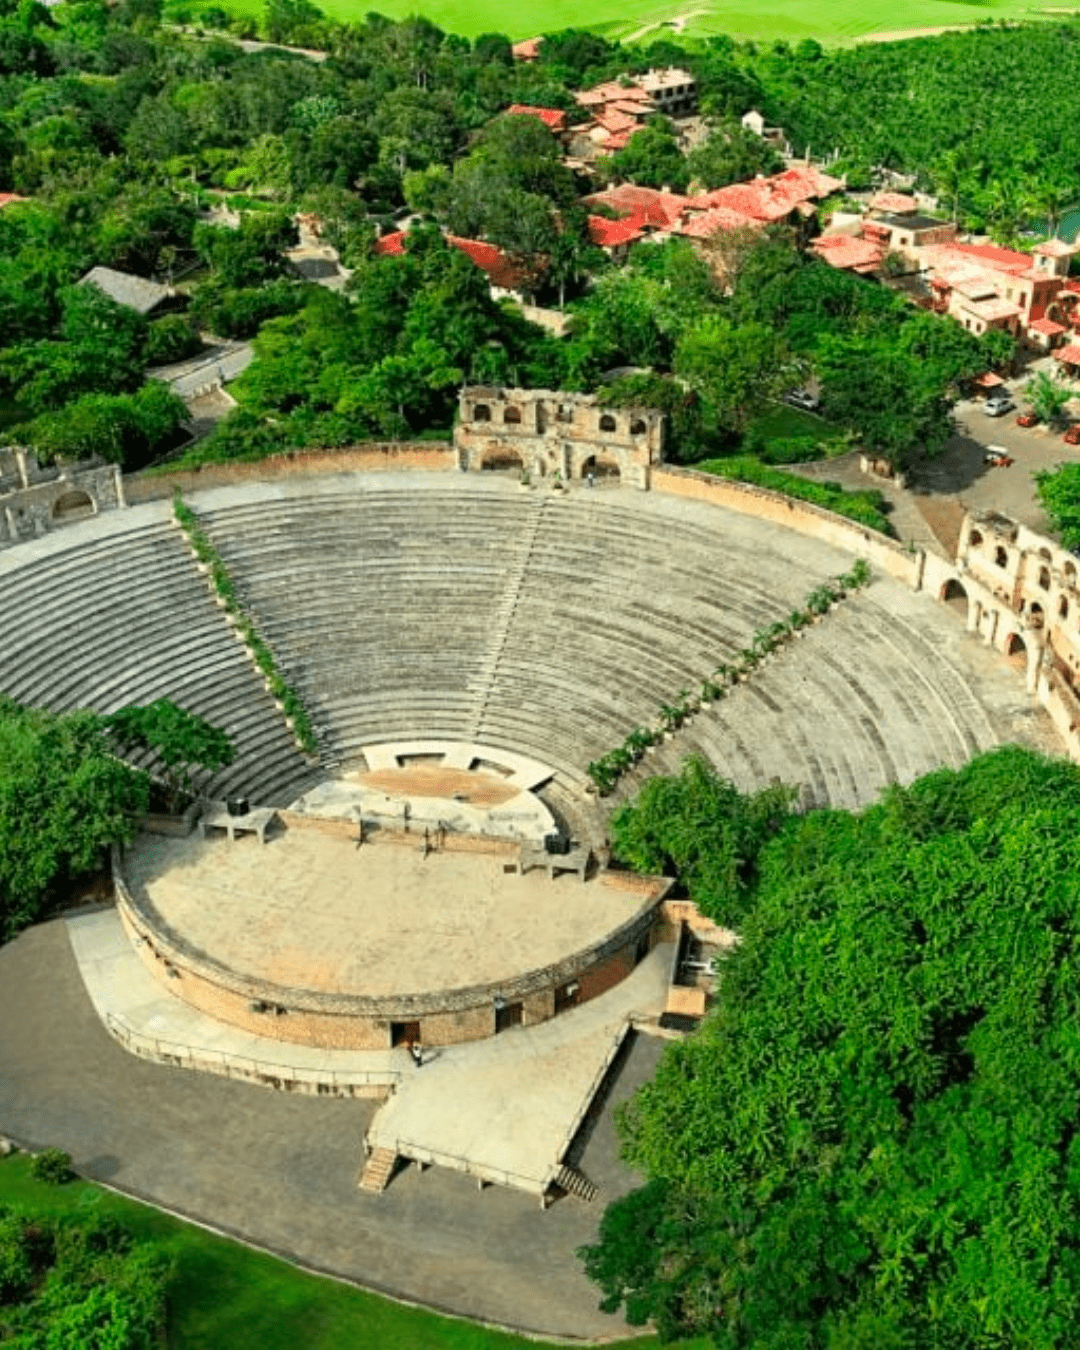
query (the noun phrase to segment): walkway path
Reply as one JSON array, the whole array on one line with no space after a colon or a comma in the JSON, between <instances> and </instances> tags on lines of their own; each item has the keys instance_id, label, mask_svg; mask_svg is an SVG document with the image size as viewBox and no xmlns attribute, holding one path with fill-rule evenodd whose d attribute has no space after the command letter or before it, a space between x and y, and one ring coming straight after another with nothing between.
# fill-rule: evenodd
<instances>
[{"instance_id":1,"label":"walkway path","mask_svg":"<svg viewBox=\"0 0 1080 1350\"><path fill-rule=\"evenodd\" d=\"M160 1061L164 1055L228 1077L271 1078L298 1082L310 1092L318 1082L330 1083L343 1093L379 1085L398 1089L378 1115L368 1138L373 1147L388 1147L412 1157L447 1155L448 1165L492 1181L502 1181L535 1194L542 1194L562 1158L623 1029L631 1018L655 1018L663 1010L672 949L658 945L627 979L605 994L538 1026L512 1029L498 1037L429 1051L430 1061L418 1071L405 1050L361 1051L320 1050L253 1035L207 1016L175 998L147 970L127 938L114 909L102 909L66 920L74 955L96 1011L117 1038L145 1057ZM363 1158L358 1142L355 1163L358 1168Z\"/></svg>"},{"instance_id":2,"label":"walkway path","mask_svg":"<svg viewBox=\"0 0 1080 1350\"><path fill-rule=\"evenodd\" d=\"M552 1336L605 1337L629 1334L624 1322L598 1312L598 1292L584 1277L574 1251L595 1238L602 1207L565 1200L542 1213L534 1197L496 1186L479 1193L472 1179L441 1169L406 1169L382 1196L367 1196L355 1188L362 1138L375 1110L375 1103L297 1096L140 1061L109 1039L83 987L62 921L35 927L0 951L0 1131L29 1144L69 1149L80 1172L299 1260L380 1290L435 1307ZM630 1189L635 1179L619 1164L611 1108L653 1074L662 1043L642 1036L635 1040L579 1165L609 1199Z\"/></svg>"}]
</instances>

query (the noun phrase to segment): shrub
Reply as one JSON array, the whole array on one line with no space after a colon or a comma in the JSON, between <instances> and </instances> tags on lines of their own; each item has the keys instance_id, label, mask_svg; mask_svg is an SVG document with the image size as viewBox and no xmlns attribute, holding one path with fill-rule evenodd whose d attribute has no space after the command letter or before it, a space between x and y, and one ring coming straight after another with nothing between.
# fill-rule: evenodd
<instances>
[{"instance_id":1,"label":"shrub","mask_svg":"<svg viewBox=\"0 0 1080 1350\"><path fill-rule=\"evenodd\" d=\"M73 1179L74 1174L71 1166L72 1160L70 1154L58 1148L47 1148L33 1157L30 1164L30 1173L34 1179L49 1185L60 1186Z\"/></svg>"}]
</instances>

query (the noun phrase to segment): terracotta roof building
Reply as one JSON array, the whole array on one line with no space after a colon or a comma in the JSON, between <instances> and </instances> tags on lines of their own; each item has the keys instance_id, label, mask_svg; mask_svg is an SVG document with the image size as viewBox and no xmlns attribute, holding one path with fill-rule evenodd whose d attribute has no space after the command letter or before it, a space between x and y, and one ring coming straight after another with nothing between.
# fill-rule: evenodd
<instances>
[{"instance_id":1,"label":"terracotta roof building","mask_svg":"<svg viewBox=\"0 0 1080 1350\"><path fill-rule=\"evenodd\" d=\"M493 291L505 294L516 294L526 278L526 272L498 247L487 242L467 239L448 234L444 237L447 243L465 254L486 273ZM406 234L403 230L382 236L375 244L373 252L377 256L396 256L404 253Z\"/></svg>"},{"instance_id":2,"label":"terracotta roof building","mask_svg":"<svg viewBox=\"0 0 1080 1350\"><path fill-rule=\"evenodd\" d=\"M854 271L861 274L874 273L883 263L885 254L881 246L865 239L837 234L820 237L812 242L811 247L818 256L835 268Z\"/></svg>"},{"instance_id":3,"label":"terracotta roof building","mask_svg":"<svg viewBox=\"0 0 1080 1350\"><path fill-rule=\"evenodd\" d=\"M506 111L507 115L531 116L537 118L554 133L561 133L567 129L567 114L563 110L527 105L513 104Z\"/></svg>"},{"instance_id":4,"label":"terracotta roof building","mask_svg":"<svg viewBox=\"0 0 1080 1350\"><path fill-rule=\"evenodd\" d=\"M511 48L513 60L524 62L532 62L539 58L541 45L543 41L543 37L534 37L534 38L521 41L513 44Z\"/></svg>"}]
</instances>

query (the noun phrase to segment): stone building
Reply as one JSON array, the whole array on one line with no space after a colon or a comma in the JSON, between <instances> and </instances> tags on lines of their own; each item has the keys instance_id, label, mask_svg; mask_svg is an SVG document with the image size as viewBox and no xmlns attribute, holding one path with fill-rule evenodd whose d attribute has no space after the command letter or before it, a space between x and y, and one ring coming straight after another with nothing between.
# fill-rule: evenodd
<instances>
[{"instance_id":1,"label":"stone building","mask_svg":"<svg viewBox=\"0 0 1080 1350\"><path fill-rule=\"evenodd\" d=\"M938 598L964 612L968 629L1003 654L1025 678L1028 692L1038 697L1074 754L1080 749L1080 589L1078 585L1079 560L1066 550L1001 513L986 511L969 513L963 524L957 554L955 574L942 580Z\"/></svg>"},{"instance_id":2,"label":"stone building","mask_svg":"<svg viewBox=\"0 0 1080 1350\"><path fill-rule=\"evenodd\" d=\"M91 461L42 468L32 452L16 447L0 448L0 549L41 535L61 524L93 516L101 510L125 506L122 475L117 465Z\"/></svg>"},{"instance_id":3,"label":"stone building","mask_svg":"<svg viewBox=\"0 0 1080 1350\"><path fill-rule=\"evenodd\" d=\"M462 390L459 422L453 438L461 470L508 470L541 478L558 474L564 480L588 478L616 478L639 489L648 489L650 467L663 461L663 414L653 409L605 408L593 396L545 390L529 390L471 386Z\"/></svg>"}]
</instances>

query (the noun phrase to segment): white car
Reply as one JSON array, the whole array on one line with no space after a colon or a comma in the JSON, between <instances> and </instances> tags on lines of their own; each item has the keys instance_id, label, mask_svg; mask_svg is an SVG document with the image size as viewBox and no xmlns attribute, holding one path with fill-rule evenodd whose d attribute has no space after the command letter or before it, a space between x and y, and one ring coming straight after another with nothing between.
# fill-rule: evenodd
<instances>
[{"instance_id":1,"label":"white car","mask_svg":"<svg viewBox=\"0 0 1080 1350\"><path fill-rule=\"evenodd\" d=\"M796 389L784 394L784 401L790 405L807 411L816 412L819 406L819 400L806 389Z\"/></svg>"},{"instance_id":2,"label":"white car","mask_svg":"<svg viewBox=\"0 0 1080 1350\"><path fill-rule=\"evenodd\" d=\"M991 417L1000 417L1014 409L1016 405L1006 394L996 398L988 399L984 406L986 414Z\"/></svg>"}]
</instances>

